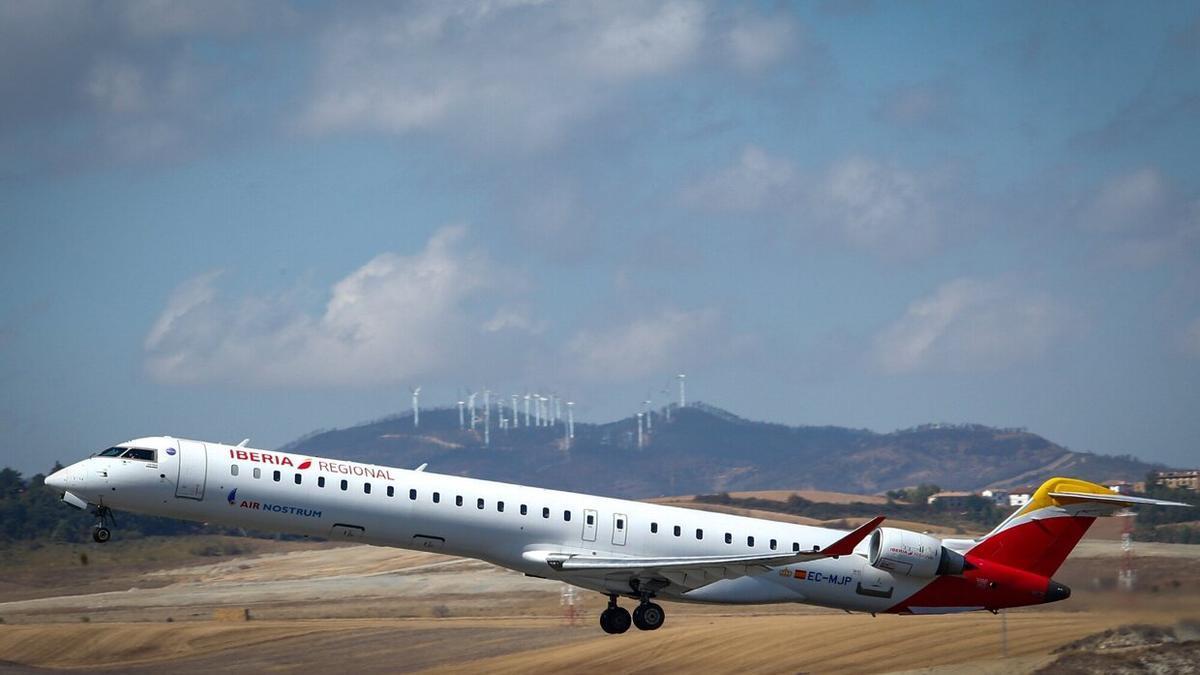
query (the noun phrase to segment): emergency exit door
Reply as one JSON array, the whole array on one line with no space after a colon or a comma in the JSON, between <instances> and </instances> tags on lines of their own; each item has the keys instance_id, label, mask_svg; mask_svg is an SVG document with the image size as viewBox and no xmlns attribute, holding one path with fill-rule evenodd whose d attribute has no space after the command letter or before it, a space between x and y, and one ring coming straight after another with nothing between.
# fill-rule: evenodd
<instances>
[{"instance_id":1,"label":"emergency exit door","mask_svg":"<svg viewBox=\"0 0 1200 675\"><path fill-rule=\"evenodd\" d=\"M613 514L613 526L612 543L615 545L625 545L627 536L628 522L626 514Z\"/></svg>"},{"instance_id":2,"label":"emergency exit door","mask_svg":"<svg viewBox=\"0 0 1200 675\"><path fill-rule=\"evenodd\" d=\"M180 440L178 444L178 472L176 486L176 497L189 499L202 500L205 492L207 468L207 455L205 443Z\"/></svg>"},{"instance_id":3,"label":"emergency exit door","mask_svg":"<svg viewBox=\"0 0 1200 675\"><path fill-rule=\"evenodd\" d=\"M589 509L584 509L584 520L582 534L582 540L586 541L595 542L597 535L597 530L598 516L597 511Z\"/></svg>"}]
</instances>

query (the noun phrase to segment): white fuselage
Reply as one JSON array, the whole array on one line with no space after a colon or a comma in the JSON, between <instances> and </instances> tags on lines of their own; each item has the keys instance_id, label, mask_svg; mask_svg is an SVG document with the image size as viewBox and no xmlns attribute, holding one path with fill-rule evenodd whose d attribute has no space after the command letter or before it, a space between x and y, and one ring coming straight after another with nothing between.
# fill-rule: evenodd
<instances>
[{"instance_id":1,"label":"white fuselage","mask_svg":"<svg viewBox=\"0 0 1200 675\"><path fill-rule=\"evenodd\" d=\"M826 546L846 533L824 528L440 474L165 437L151 437L121 445L155 450L155 461L94 456L59 472L46 481L86 501L119 510L418 550L475 558L534 576L555 579L608 594L630 595L628 584L599 574L563 573L548 566L545 552L611 557L721 556L807 550L814 544ZM798 602L866 612L885 612L928 582L892 574L867 565L863 543L854 554L779 567L766 573L716 581L690 591L663 590L658 596L683 601L742 603Z\"/></svg>"}]
</instances>

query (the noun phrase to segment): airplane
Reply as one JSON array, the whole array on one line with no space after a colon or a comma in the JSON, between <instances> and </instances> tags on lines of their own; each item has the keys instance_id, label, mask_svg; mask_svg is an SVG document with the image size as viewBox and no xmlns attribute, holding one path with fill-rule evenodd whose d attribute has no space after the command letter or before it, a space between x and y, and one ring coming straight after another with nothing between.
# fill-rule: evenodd
<instances>
[{"instance_id":1,"label":"airplane","mask_svg":"<svg viewBox=\"0 0 1200 675\"><path fill-rule=\"evenodd\" d=\"M734 604L803 603L865 613L936 614L1028 606L1066 600L1071 590L1051 577L1095 519L1135 505L1189 506L1180 503L1114 493L1103 486L1073 478L1051 478L1041 485L1030 500L988 534L976 539L941 539L919 532L881 526L882 515L847 531L425 472L312 456L231 445L158 436L121 443L49 475L44 484L62 492L62 501L95 514L94 541L109 542L114 509L191 520L476 558L538 578L558 580L608 596L608 606L600 615L600 627L609 634L658 629L665 623L665 611L655 600ZM617 604L620 597L637 602L633 613Z\"/></svg>"}]
</instances>

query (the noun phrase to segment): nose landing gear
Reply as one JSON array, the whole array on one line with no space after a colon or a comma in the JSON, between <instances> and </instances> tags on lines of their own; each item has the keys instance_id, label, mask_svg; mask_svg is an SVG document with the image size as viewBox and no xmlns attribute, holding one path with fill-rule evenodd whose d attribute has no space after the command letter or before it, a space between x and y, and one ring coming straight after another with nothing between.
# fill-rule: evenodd
<instances>
[{"instance_id":1,"label":"nose landing gear","mask_svg":"<svg viewBox=\"0 0 1200 675\"><path fill-rule=\"evenodd\" d=\"M111 532L107 525L109 523L116 527L115 517L109 507L101 505L95 506L95 514L98 520L92 534L93 540L97 543L107 543L111 538Z\"/></svg>"}]
</instances>

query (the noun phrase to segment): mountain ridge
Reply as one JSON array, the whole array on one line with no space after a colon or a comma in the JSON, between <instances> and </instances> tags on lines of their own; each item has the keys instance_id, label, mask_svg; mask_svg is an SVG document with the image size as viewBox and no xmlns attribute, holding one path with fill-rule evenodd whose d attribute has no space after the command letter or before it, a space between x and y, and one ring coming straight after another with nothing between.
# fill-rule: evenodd
<instances>
[{"instance_id":1,"label":"mountain ridge","mask_svg":"<svg viewBox=\"0 0 1200 675\"><path fill-rule=\"evenodd\" d=\"M1024 429L1000 429L977 424L930 424L886 433L832 426L794 426L749 420L722 409L700 403L681 408L674 406L654 412L653 430L644 433L645 446L638 449L635 417L599 424L575 423L576 438L567 449L562 426L491 429L491 447L484 447L481 428L459 430L457 409L439 408L421 411L421 428L413 429L411 415L397 415L345 428L313 432L284 446L281 450L338 457L361 462L412 467L428 462L431 471L620 497L643 498L671 495L773 489L811 489L870 494L926 482L947 489L977 490L986 487L1014 487L1065 474L1093 480L1140 480L1148 471L1163 467L1133 458L1072 451Z\"/></svg>"}]
</instances>

